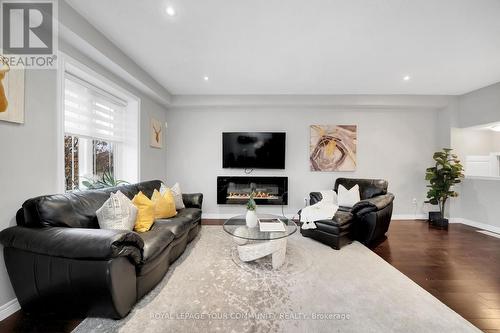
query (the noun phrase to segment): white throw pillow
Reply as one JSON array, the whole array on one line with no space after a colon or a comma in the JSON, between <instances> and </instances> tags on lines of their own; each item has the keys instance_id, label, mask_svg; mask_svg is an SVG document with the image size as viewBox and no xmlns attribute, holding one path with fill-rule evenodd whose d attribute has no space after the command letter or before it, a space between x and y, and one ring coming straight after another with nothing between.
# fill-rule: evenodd
<instances>
[{"instance_id":1,"label":"white throw pillow","mask_svg":"<svg viewBox=\"0 0 500 333\"><path fill-rule=\"evenodd\" d=\"M346 189L343 185L339 185L338 190L338 205L344 207L352 208L356 203L360 201L360 195L359 186L360 185L356 184L349 190Z\"/></svg>"},{"instance_id":2,"label":"white throw pillow","mask_svg":"<svg viewBox=\"0 0 500 333\"><path fill-rule=\"evenodd\" d=\"M182 192L179 183L175 183L170 189L172 191L174 198L176 209L177 210L184 209L185 207L182 197ZM160 193L162 196L166 192L168 188L162 183L160 189Z\"/></svg>"},{"instance_id":3,"label":"white throw pillow","mask_svg":"<svg viewBox=\"0 0 500 333\"><path fill-rule=\"evenodd\" d=\"M120 190L115 193L111 193L110 197L96 213L99 225L101 229L133 230L137 214L137 209L130 199L124 195Z\"/></svg>"}]
</instances>

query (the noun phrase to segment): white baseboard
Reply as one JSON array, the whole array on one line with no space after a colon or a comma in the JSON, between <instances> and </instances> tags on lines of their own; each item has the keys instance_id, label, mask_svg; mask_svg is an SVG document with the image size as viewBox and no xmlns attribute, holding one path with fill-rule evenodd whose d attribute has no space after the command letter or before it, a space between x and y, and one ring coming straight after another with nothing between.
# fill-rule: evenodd
<instances>
[{"instance_id":1,"label":"white baseboard","mask_svg":"<svg viewBox=\"0 0 500 333\"><path fill-rule=\"evenodd\" d=\"M17 299L17 298L8 302L1 306L0 307L0 321L1 321L8 317L17 311L21 309L20 305Z\"/></svg>"},{"instance_id":2,"label":"white baseboard","mask_svg":"<svg viewBox=\"0 0 500 333\"><path fill-rule=\"evenodd\" d=\"M427 219L427 215L423 214L397 214L392 216L393 221L394 220L404 220ZM238 214L232 213L203 213L202 216L203 219L227 219L233 217ZM291 212L290 214L286 214L287 216L292 215Z\"/></svg>"},{"instance_id":3,"label":"white baseboard","mask_svg":"<svg viewBox=\"0 0 500 333\"><path fill-rule=\"evenodd\" d=\"M500 233L500 227L489 225L484 223L478 222L463 218L450 218L449 221L451 223L459 223L467 225L481 229L497 233Z\"/></svg>"},{"instance_id":4,"label":"white baseboard","mask_svg":"<svg viewBox=\"0 0 500 333\"><path fill-rule=\"evenodd\" d=\"M427 220L428 218L429 217L425 214L394 214L396 215L392 215L392 220Z\"/></svg>"}]
</instances>

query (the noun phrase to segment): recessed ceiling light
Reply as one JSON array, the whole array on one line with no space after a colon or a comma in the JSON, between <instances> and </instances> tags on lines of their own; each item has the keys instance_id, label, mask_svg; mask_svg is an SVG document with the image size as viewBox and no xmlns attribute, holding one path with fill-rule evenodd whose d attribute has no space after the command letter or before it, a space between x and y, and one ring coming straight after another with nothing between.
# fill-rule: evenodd
<instances>
[{"instance_id":1,"label":"recessed ceiling light","mask_svg":"<svg viewBox=\"0 0 500 333\"><path fill-rule=\"evenodd\" d=\"M407 75L403 77L404 82L405 81L408 81L412 78L408 75Z\"/></svg>"},{"instance_id":2,"label":"recessed ceiling light","mask_svg":"<svg viewBox=\"0 0 500 333\"><path fill-rule=\"evenodd\" d=\"M209 77L207 76L205 76L203 77L204 81L208 81L209 79Z\"/></svg>"},{"instance_id":3,"label":"recessed ceiling light","mask_svg":"<svg viewBox=\"0 0 500 333\"><path fill-rule=\"evenodd\" d=\"M495 125L489 128L492 130L493 131L500 132L500 125Z\"/></svg>"},{"instance_id":4,"label":"recessed ceiling light","mask_svg":"<svg viewBox=\"0 0 500 333\"><path fill-rule=\"evenodd\" d=\"M172 6L168 6L167 5L166 10L167 15L171 16L175 16L176 13L174 8Z\"/></svg>"}]
</instances>

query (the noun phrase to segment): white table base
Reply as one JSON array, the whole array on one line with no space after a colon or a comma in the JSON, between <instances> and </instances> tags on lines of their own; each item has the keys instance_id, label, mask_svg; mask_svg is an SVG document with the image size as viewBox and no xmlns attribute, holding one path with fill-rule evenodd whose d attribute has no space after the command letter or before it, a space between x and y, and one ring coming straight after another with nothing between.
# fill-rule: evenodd
<instances>
[{"instance_id":1,"label":"white table base","mask_svg":"<svg viewBox=\"0 0 500 333\"><path fill-rule=\"evenodd\" d=\"M238 245L237 247L240 260L244 262L253 261L264 257L272 254L272 263L273 269L278 269L284 264L286 252L287 241L286 237L280 239L265 241L261 241L257 243L246 244ZM239 244L243 243L240 240Z\"/></svg>"}]
</instances>

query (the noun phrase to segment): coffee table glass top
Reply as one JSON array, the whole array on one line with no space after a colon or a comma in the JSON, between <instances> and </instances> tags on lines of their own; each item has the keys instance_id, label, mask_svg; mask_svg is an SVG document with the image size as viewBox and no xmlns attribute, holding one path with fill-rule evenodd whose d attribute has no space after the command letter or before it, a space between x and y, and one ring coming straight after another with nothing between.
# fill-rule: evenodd
<instances>
[{"instance_id":1,"label":"coffee table glass top","mask_svg":"<svg viewBox=\"0 0 500 333\"><path fill-rule=\"evenodd\" d=\"M246 226L246 220L245 215L241 215L235 216L225 221L223 228L227 233L235 237L250 240L272 240L287 237L296 232L298 228L294 221L282 216L280 216L269 214L258 214L258 218L276 218L282 221L285 225L285 231L275 232L261 232L258 225L254 228L250 228Z\"/></svg>"}]
</instances>

